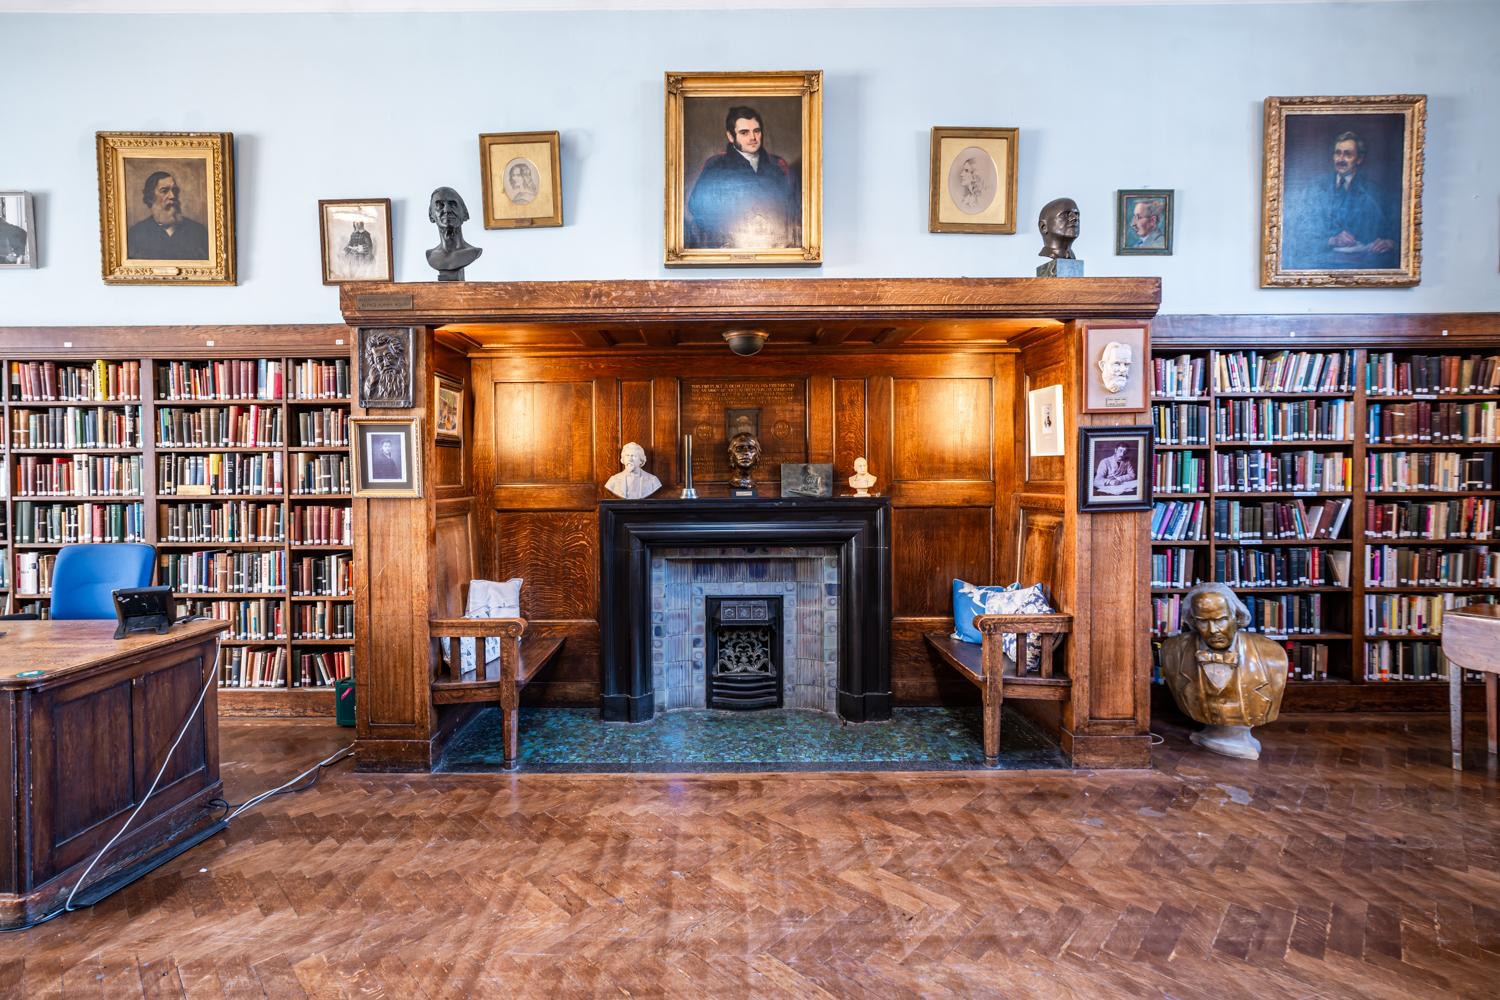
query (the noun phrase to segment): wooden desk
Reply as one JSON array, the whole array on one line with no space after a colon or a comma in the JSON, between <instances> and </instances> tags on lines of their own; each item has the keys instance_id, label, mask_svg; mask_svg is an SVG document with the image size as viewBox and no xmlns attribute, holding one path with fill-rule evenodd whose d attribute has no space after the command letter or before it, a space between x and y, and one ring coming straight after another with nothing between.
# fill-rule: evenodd
<instances>
[{"instance_id":1,"label":"wooden desk","mask_svg":"<svg viewBox=\"0 0 1500 1000\"><path fill-rule=\"evenodd\" d=\"M119 830L148 788L212 668L222 621L200 621L175 626L168 634L138 633L115 642L113 621L0 621L0 720L0 926L12 927L42 916L59 906L96 852ZM92 885L107 875L155 858L219 825L210 801L220 795L216 689L210 689L147 807L89 876Z\"/></svg>"},{"instance_id":2,"label":"wooden desk","mask_svg":"<svg viewBox=\"0 0 1500 1000\"><path fill-rule=\"evenodd\" d=\"M1500 682L1500 633L1500 605L1480 604L1445 612L1443 616L1442 648L1449 661L1451 741L1453 769L1462 770L1462 677L1465 670L1483 672L1485 676L1488 753L1493 755L1500 751L1497 729L1497 688Z\"/></svg>"}]
</instances>

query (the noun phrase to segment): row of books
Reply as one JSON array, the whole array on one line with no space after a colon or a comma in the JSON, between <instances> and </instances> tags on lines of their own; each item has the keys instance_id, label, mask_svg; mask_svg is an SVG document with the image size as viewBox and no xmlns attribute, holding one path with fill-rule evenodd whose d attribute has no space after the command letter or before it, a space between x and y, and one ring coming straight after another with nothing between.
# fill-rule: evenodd
<instances>
[{"instance_id":1,"label":"row of books","mask_svg":"<svg viewBox=\"0 0 1500 1000\"><path fill-rule=\"evenodd\" d=\"M349 442L349 415L346 409L324 407L316 410L308 409L295 412L297 436L294 447L346 447Z\"/></svg>"},{"instance_id":2,"label":"row of books","mask_svg":"<svg viewBox=\"0 0 1500 1000\"><path fill-rule=\"evenodd\" d=\"M158 492L164 495L252 495L279 494L284 492L284 455L279 451L263 454L231 453L211 453L203 455L179 455L161 456L158 460Z\"/></svg>"},{"instance_id":3,"label":"row of books","mask_svg":"<svg viewBox=\"0 0 1500 1000\"><path fill-rule=\"evenodd\" d=\"M1157 403L1152 406L1152 419L1154 430L1154 440L1157 445L1207 445L1209 428L1208 405L1200 403L1179 403L1171 404Z\"/></svg>"},{"instance_id":4,"label":"row of books","mask_svg":"<svg viewBox=\"0 0 1500 1000\"><path fill-rule=\"evenodd\" d=\"M293 636L298 639L354 639L354 608L351 603L331 602L315 602L293 604Z\"/></svg>"},{"instance_id":5,"label":"row of books","mask_svg":"<svg viewBox=\"0 0 1500 1000\"><path fill-rule=\"evenodd\" d=\"M294 469L291 492L296 495L313 495L351 492L352 481L349 456L344 453L327 453L321 454L297 453L293 455Z\"/></svg>"},{"instance_id":6,"label":"row of books","mask_svg":"<svg viewBox=\"0 0 1500 1000\"><path fill-rule=\"evenodd\" d=\"M93 503L71 504L18 501L15 505L13 540L21 544L71 544L117 542L140 542L145 539L144 508L142 503Z\"/></svg>"},{"instance_id":7,"label":"row of books","mask_svg":"<svg viewBox=\"0 0 1500 1000\"><path fill-rule=\"evenodd\" d=\"M1189 452L1169 451L1153 452L1153 492L1162 494L1181 493L1202 493L1207 491L1207 480L1208 462L1206 456Z\"/></svg>"},{"instance_id":8,"label":"row of books","mask_svg":"<svg viewBox=\"0 0 1500 1000\"><path fill-rule=\"evenodd\" d=\"M190 600L177 602L178 616L200 615L230 622L231 628L225 637L242 641L282 641L287 637L285 602L280 600L260 598L248 600Z\"/></svg>"},{"instance_id":9,"label":"row of books","mask_svg":"<svg viewBox=\"0 0 1500 1000\"><path fill-rule=\"evenodd\" d=\"M239 551L207 550L167 554L163 556L159 574L159 582L172 588L173 593L245 593L250 594L283 593L287 588L287 557L285 551L275 550L253 552Z\"/></svg>"},{"instance_id":10,"label":"row of books","mask_svg":"<svg viewBox=\"0 0 1500 1000\"><path fill-rule=\"evenodd\" d=\"M1488 546L1460 549L1437 549L1375 545L1365 548L1365 581L1368 586L1380 587L1481 586L1500 586L1500 552L1492 552Z\"/></svg>"},{"instance_id":11,"label":"row of books","mask_svg":"<svg viewBox=\"0 0 1500 1000\"><path fill-rule=\"evenodd\" d=\"M1364 680L1374 682L1429 681L1449 681L1449 663L1438 642L1397 642L1382 640L1364 643ZM1483 676L1477 672L1465 671L1465 681L1479 681Z\"/></svg>"},{"instance_id":12,"label":"row of books","mask_svg":"<svg viewBox=\"0 0 1500 1000\"><path fill-rule=\"evenodd\" d=\"M1351 552L1346 549L1331 550L1312 545L1311 547L1235 548L1215 550L1213 558L1213 579L1226 583L1233 587L1347 587L1350 583Z\"/></svg>"},{"instance_id":13,"label":"row of books","mask_svg":"<svg viewBox=\"0 0 1500 1000\"><path fill-rule=\"evenodd\" d=\"M1353 433L1353 403L1348 400L1289 400L1245 399L1220 401L1215 405L1214 432L1216 441L1222 443L1245 442L1276 442L1306 440L1349 441Z\"/></svg>"},{"instance_id":14,"label":"row of books","mask_svg":"<svg viewBox=\"0 0 1500 1000\"><path fill-rule=\"evenodd\" d=\"M1214 534L1217 539L1247 542L1288 539L1338 539L1352 503L1351 498L1338 498L1309 502L1296 498L1289 501L1245 501L1229 499L1213 500Z\"/></svg>"},{"instance_id":15,"label":"row of books","mask_svg":"<svg viewBox=\"0 0 1500 1000\"><path fill-rule=\"evenodd\" d=\"M11 410L11 444L16 448L98 449L105 448L139 448L142 444L138 406L117 407L51 407L34 410L20 408Z\"/></svg>"},{"instance_id":16,"label":"row of books","mask_svg":"<svg viewBox=\"0 0 1500 1000\"><path fill-rule=\"evenodd\" d=\"M293 544L310 545L352 545L352 509L346 506L318 504L306 504L293 507L289 521L290 539Z\"/></svg>"},{"instance_id":17,"label":"row of books","mask_svg":"<svg viewBox=\"0 0 1500 1000\"><path fill-rule=\"evenodd\" d=\"M1365 368L1365 385L1367 394L1391 395L1412 394L1500 393L1500 356L1466 355L1430 355L1414 354L1399 359L1394 352L1371 353L1367 357Z\"/></svg>"},{"instance_id":18,"label":"row of books","mask_svg":"<svg viewBox=\"0 0 1500 1000\"><path fill-rule=\"evenodd\" d=\"M207 361L180 361L158 362L156 366L157 398L172 401L208 401L230 399L281 400L285 395L285 376L282 362L274 359L226 359Z\"/></svg>"},{"instance_id":19,"label":"row of books","mask_svg":"<svg viewBox=\"0 0 1500 1000\"><path fill-rule=\"evenodd\" d=\"M1372 499L1366 501L1366 537L1372 539L1418 538L1433 541L1449 539L1489 539L1494 535L1493 500L1471 497L1459 500L1384 502Z\"/></svg>"},{"instance_id":20,"label":"row of books","mask_svg":"<svg viewBox=\"0 0 1500 1000\"><path fill-rule=\"evenodd\" d=\"M1152 358L1151 395L1157 398L1207 396L1206 358L1183 354L1171 358Z\"/></svg>"},{"instance_id":21,"label":"row of books","mask_svg":"<svg viewBox=\"0 0 1500 1000\"><path fill-rule=\"evenodd\" d=\"M1204 560L1194 560L1195 550L1188 548L1175 548L1153 549L1151 556L1151 575L1150 586L1154 588L1167 588L1184 589L1192 586L1201 581L1201 577L1195 570L1195 562L1200 568Z\"/></svg>"},{"instance_id":22,"label":"row of books","mask_svg":"<svg viewBox=\"0 0 1500 1000\"><path fill-rule=\"evenodd\" d=\"M16 558L16 590L18 596L37 596L50 594L53 574L57 557L55 553L19 552Z\"/></svg>"},{"instance_id":23,"label":"row of books","mask_svg":"<svg viewBox=\"0 0 1500 1000\"><path fill-rule=\"evenodd\" d=\"M301 687L330 686L337 680L346 679L352 676L353 666L353 650L321 650L314 652L299 651L296 655L297 663L297 674L293 684Z\"/></svg>"},{"instance_id":24,"label":"row of books","mask_svg":"<svg viewBox=\"0 0 1500 1000\"><path fill-rule=\"evenodd\" d=\"M1352 391L1353 351L1318 352L1298 351L1262 351L1215 352L1215 389L1219 392L1257 392L1300 393Z\"/></svg>"},{"instance_id":25,"label":"row of books","mask_svg":"<svg viewBox=\"0 0 1500 1000\"><path fill-rule=\"evenodd\" d=\"M108 361L100 359L91 363L77 364L60 364L54 361L12 361L10 367L10 399L22 401L111 401L140 399L140 361Z\"/></svg>"},{"instance_id":26,"label":"row of books","mask_svg":"<svg viewBox=\"0 0 1500 1000\"><path fill-rule=\"evenodd\" d=\"M1154 541L1200 541L1205 539L1207 507L1206 500L1186 501L1158 501L1153 503L1151 527L1151 536Z\"/></svg>"},{"instance_id":27,"label":"row of books","mask_svg":"<svg viewBox=\"0 0 1500 1000\"><path fill-rule=\"evenodd\" d=\"M119 496L140 497L143 491L142 460L140 455L107 456L83 455L56 457L16 455L16 497L78 496Z\"/></svg>"},{"instance_id":28,"label":"row of books","mask_svg":"<svg viewBox=\"0 0 1500 1000\"><path fill-rule=\"evenodd\" d=\"M1216 490L1231 492L1303 492L1350 491L1352 483L1352 457L1338 452L1246 450L1214 453Z\"/></svg>"},{"instance_id":29,"label":"row of books","mask_svg":"<svg viewBox=\"0 0 1500 1000\"><path fill-rule=\"evenodd\" d=\"M1169 595L1155 595L1151 596L1152 614L1152 635L1159 637L1174 634L1180 632L1183 606L1183 595L1173 594Z\"/></svg>"},{"instance_id":30,"label":"row of books","mask_svg":"<svg viewBox=\"0 0 1500 1000\"><path fill-rule=\"evenodd\" d=\"M1451 592L1438 594L1390 594L1366 595L1364 599L1365 633L1372 636L1383 635L1440 637L1444 611L1479 603L1493 603L1492 599Z\"/></svg>"},{"instance_id":31,"label":"row of books","mask_svg":"<svg viewBox=\"0 0 1500 1000\"><path fill-rule=\"evenodd\" d=\"M1466 454L1452 452L1418 452L1392 451L1367 454L1365 464L1365 485L1368 490L1380 492L1425 491L1455 492L1492 489L1494 469L1493 452Z\"/></svg>"},{"instance_id":32,"label":"row of books","mask_svg":"<svg viewBox=\"0 0 1500 1000\"><path fill-rule=\"evenodd\" d=\"M166 406L157 408L157 446L163 448L248 447L280 447L283 442L283 412L280 407L251 405L240 405L185 408Z\"/></svg>"},{"instance_id":33,"label":"row of books","mask_svg":"<svg viewBox=\"0 0 1500 1000\"><path fill-rule=\"evenodd\" d=\"M291 583L292 596L345 596L353 594L353 558L347 553L332 553L327 555L302 557L294 561Z\"/></svg>"},{"instance_id":34,"label":"row of books","mask_svg":"<svg viewBox=\"0 0 1500 1000\"><path fill-rule=\"evenodd\" d=\"M307 360L294 362L292 387L295 399L309 399L350 398L350 363L344 359L327 360Z\"/></svg>"},{"instance_id":35,"label":"row of books","mask_svg":"<svg viewBox=\"0 0 1500 1000\"><path fill-rule=\"evenodd\" d=\"M1368 407L1367 437L1368 443L1500 443L1500 404L1492 402L1463 403L1422 401L1402 404L1374 403Z\"/></svg>"},{"instance_id":36,"label":"row of books","mask_svg":"<svg viewBox=\"0 0 1500 1000\"><path fill-rule=\"evenodd\" d=\"M1324 681L1328 680L1329 654L1329 645L1318 642L1286 642L1284 646L1288 657L1288 676L1290 680L1309 681Z\"/></svg>"},{"instance_id":37,"label":"row of books","mask_svg":"<svg viewBox=\"0 0 1500 1000\"><path fill-rule=\"evenodd\" d=\"M273 543L286 541L284 506L278 503L261 503L250 500L213 503L182 503L162 504L162 520L159 526L162 540L170 542L254 543Z\"/></svg>"},{"instance_id":38,"label":"row of books","mask_svg":"<svg viewBox=\"0 0 1500 1000\"><path fill-rule=\"evenodd\" d=\"M1323 594L1290 594L1274 596L1254 595L1242 595L1241 599L1249 609L1251 620L1249 629L1274 636L1297 634L1315 634L1323 632L1324 610Z\"/></svg>"},{"instance_id":39,"label":"row of books","mask_svg":"<svg viewBox=\"0 0 1500 1000\"><path fill-rule=\"evenodd\" d=\"M219 666L220 686L226 688L251 688L282 687L286 685L287 651L285 647L267 647L221 646L219 652Z\"/></svg>"}]
</instances>

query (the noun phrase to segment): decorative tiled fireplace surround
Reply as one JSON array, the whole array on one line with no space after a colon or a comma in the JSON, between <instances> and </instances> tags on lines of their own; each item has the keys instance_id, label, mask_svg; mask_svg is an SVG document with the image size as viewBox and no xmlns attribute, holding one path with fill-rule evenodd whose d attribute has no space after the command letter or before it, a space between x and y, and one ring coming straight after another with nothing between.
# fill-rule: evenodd
<instances>
[{"instance_id":1,"label":"decorative tiled fireplace surround","mask_svg":"<svg viewBox=\"0 0 1500 1000\"><path fill-rule=\"evenodd\" d=\"M651 554L651 664L656 711L705 707L706 701L705 668L706 629L704 597L740 595L783 597L783 706L837 713L838 648L840 599L838 550L831 546L777 547L694 547L660 549Z\"/></svg>"}]
</instances>

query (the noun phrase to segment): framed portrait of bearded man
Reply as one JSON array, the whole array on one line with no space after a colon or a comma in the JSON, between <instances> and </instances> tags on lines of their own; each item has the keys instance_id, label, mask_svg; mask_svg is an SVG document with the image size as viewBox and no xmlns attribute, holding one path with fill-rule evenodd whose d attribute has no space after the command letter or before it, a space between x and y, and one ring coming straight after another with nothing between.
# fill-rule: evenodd
<instances>
[{"instance_id":1,"label":"framed portrait of bearded man","mask_svg":"<svg viewBox=\"0 0 1500 1000\"><path fill-rule=\"evenodd\" d=\"M664 263L668 266L710 266L821 265L822 144L821 71L666 73L665 232Z\"/></svg>"},{"instance_id":2,"label":"framed portrait of bearded man","mask_svg":"<svg viewBox=\"0 0 1500 1000\"><path fill-rule=\"evenodd\" d=\"M100 205L102 274L106 284L134 284L234 285L236 280L233 168L233 137L231 133L100 132L96 134Z\"/></svg>"}]
</instances>

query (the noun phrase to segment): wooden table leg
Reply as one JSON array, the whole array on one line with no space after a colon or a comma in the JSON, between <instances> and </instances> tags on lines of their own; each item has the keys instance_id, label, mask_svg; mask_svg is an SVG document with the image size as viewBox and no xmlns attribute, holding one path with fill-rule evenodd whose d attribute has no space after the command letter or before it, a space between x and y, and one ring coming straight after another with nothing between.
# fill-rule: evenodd
<instances>
[{"instance_id":1,"label":"wooden table leg","mask_svg":"<svg viewBox=\"0 0 1500 1000\"><path fill-rule=\"evenodd\" d=\"M1461 665L1450 659L1448 663L1450 695L1450 734L1452 757L1452 769L1463 771L1463 759L1462 683L1464 671Z\"/></svg>"},{"instance_id":2,"label":"wooden table leg","mask_svg":"<svg viewBox=\"0 0 1500 1000\"><path fill-rule=\"evenodd\" d=\"M1500 731L1497 731L1497 722L1500 722L1500 675L1488 672L1485 675L1488 754L1493 755L1500 754Z\"/></svg>"}]
</instances>

